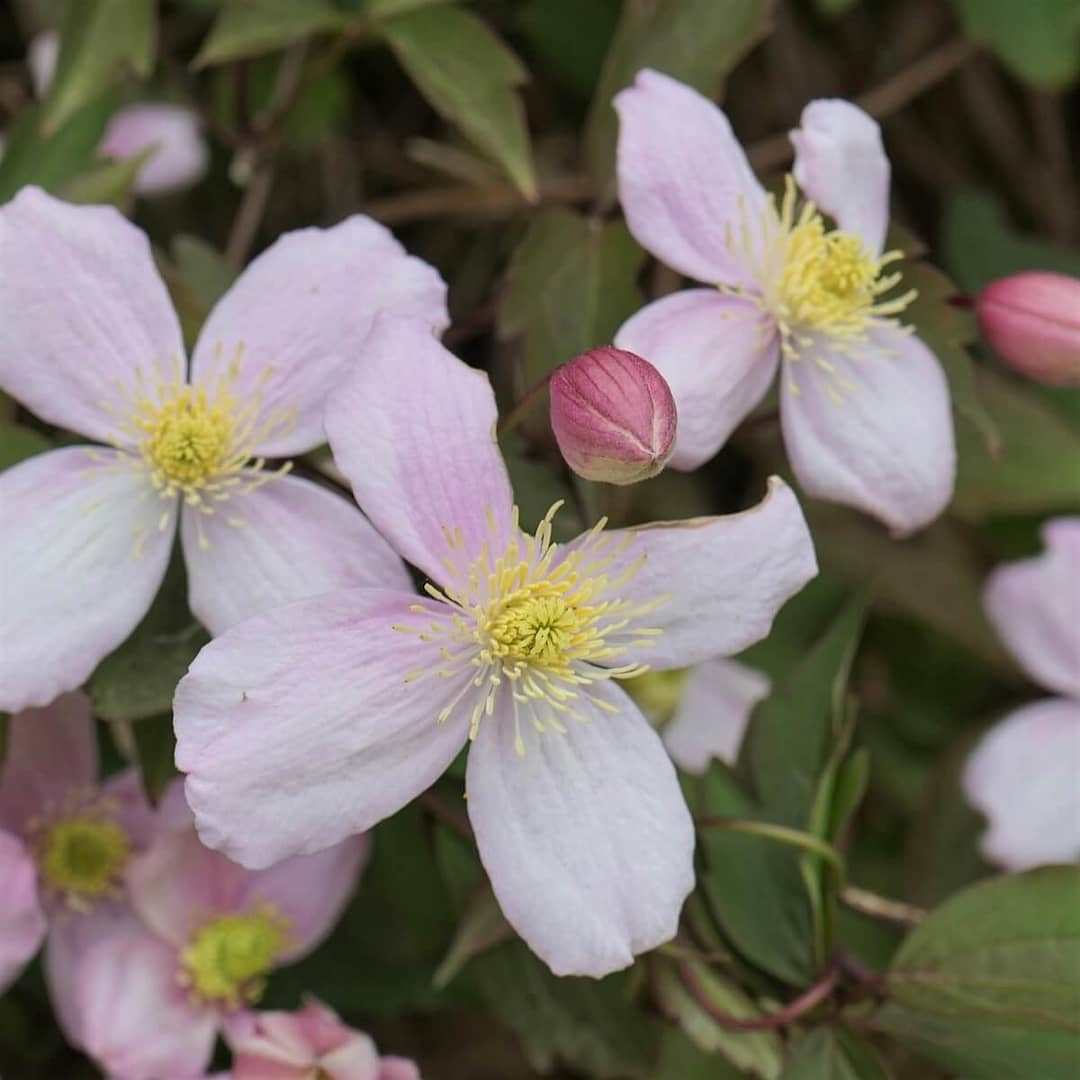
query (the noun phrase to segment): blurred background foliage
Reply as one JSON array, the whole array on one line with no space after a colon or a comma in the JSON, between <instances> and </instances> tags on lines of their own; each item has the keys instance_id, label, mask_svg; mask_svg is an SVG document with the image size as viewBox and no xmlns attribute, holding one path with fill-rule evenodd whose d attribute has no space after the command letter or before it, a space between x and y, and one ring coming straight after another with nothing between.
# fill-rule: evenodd
<instances>
[{"instance_id":1,"label":"blurred background foliage","mask_svg":"<svg viewBox=\"0 0 1080 1080\"><path fill-rule=\"evenodd\" d=\"M612 96L644 65L663 69L722 101L759 172L778 177L792 157L786 135L812 97L850 96L879 118L893 166L894 233L921 297L909 316L946 365L954 395L961 467L949 515L905 543L854 512L806 500L824 574L783 612L773 635L746 657L774 677L774 694L756 710L739 761L686 784L699 819L699 882L677 941L604 982L555 978L513 938L497 911L460 812L461 770L377 829L374 861L335 936L306 961L273 976L266 1004L291 1006L312 990L392 1050L417 1057L430 1080L512 1080L540 1075L678 1080L978 1077L1050 1080L1080 1075L1080 893L1067 870L991 880L975 846L982 823L961 797L957 772L978 731L1034 692L995 637L980 607L981 579L994 562L1036 552L1041 520L1080 507L1080 392L1021 383L975 342L971 316L946 301L1007 272L1040 267L1080 275L1079 0L56 0L8 0L0 6L0 200L33 182L72 200L120 204L147 230L190 337L239 268L283 231L364 212L391 226L411 251L435 264L450 284L451 348L491 374L505 410L557 364L602 342L645 301L680 287L679 276L648 258L625 229L614 197ZM525 519L567 497L566 530L602 511L623 522L733 511L757 500L769 472L786 472L773 400L767 400L714 461L693 475L669 473L626 492L570 483L538 407L505 446ZM186 609L181 566L143 623L89 683L111 757L137 756L153 793L172 776L171 690L206 636ZM136 201L131 188L141 161L103 161L94 153L109 118L124 102L169 100L198 110L213 156L208 177L185 193ZM5 1078L94 1076L52 1025L40 971L34 967L0 1004L0 1062ZM5 466L65 439L0 397L0 464ZM741 1033L710 1014L757 1018L821 983L831 979L821 1005L786 1027ZM63 34L57 75L43 100L35 98L25 60L30 37L51 27ZM706 823L734 818L796 833L796 844ZM304 470L333 477L326 455L315 453Z\"/></svg>"}]
</instances>

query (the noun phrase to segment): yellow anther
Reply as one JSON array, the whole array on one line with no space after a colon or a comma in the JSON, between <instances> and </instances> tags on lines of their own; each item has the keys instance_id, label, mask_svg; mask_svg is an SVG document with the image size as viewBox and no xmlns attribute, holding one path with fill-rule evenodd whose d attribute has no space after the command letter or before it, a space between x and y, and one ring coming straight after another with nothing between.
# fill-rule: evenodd
<instances>
[{"instance_id":1,"label":"yellow anther","mask_svg":"<svg viewBox=\"0 0 1080 1080\"><path fill-rule=\"evenodd\" d=\"M131 851L128 834L118 823L86 813L80 816L60 817L42 825L34 842L40 874L44 885L62 896L69 906L79 910L86 910L98 899L119 893Z\"/></svg>"}]
</instances>

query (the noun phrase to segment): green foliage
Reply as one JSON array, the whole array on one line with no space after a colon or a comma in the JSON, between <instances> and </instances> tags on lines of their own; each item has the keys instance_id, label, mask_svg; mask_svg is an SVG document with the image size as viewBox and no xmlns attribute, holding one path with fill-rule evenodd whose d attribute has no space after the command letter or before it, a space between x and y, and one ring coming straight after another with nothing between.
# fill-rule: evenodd
<instances>
[{"instance_id":1,"label":"green foliage","mask_svg":"<svg viewBox=\"0 0 1080 1080\"><path fill-rule=\"evenodd\" d=\"M257 55L298 42L314 34L344 30L354 18L343 5L331 0L303 0L302 4L291 0L224 0L223 5L195 61L196 65L212 65Z\"/></svg>"},{"instance_id":2,"label":"green foliage","mask_svg":"<svg viewBox=\"0 0 1080 1080\"><path fill-rule=\"evenodd\" d=\"M796 1039L791 1048L790 1055L780 1080L889 1080L889 1075L873 1048L850 1030L841 1026L816 1029Z\"/></svg>"}]
</instances>

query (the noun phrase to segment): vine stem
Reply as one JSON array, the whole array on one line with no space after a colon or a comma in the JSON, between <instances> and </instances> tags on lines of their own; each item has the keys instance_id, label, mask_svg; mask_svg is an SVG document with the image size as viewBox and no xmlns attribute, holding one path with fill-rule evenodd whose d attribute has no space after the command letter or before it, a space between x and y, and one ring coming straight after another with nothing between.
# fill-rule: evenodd
<instances>
[{"instance_id":1,"label":"vine stem","mask_svg":"<svg viewBox=\"0 0 1080 1080\"><path fill-rule=\"evenodd\" d=\"M825 859L836 872L840 881L844 880L846 872L843 860L837 849L809 833L777 824L732 817L709 817L697 819L696 825L700 829L714 829L747 833L814 853Z\"/></svg>"},{"instance_id":2,"label":"vine stem","mask_svg":"<svg viewBox=\"0 0 1080 1080\"><path fill-rule=\"evenodd\" d=\"M863 914L909 927L919 926L927 914L925 910L916 906L882 896L856 886L848 885L840 893L840 900L848 907Z\"/></svg>"}]
</instances>

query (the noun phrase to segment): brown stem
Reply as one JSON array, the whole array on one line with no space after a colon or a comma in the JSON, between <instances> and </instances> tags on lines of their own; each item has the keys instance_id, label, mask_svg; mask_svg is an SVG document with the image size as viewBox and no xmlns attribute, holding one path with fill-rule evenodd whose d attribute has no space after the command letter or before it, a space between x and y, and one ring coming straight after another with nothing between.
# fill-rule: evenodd
<instances>
[{"instance_id":1,"label":"brown stem","mask_svg":"<svg viewBox=\"0 0 1080 1080\"><path fill-rule=\"evenodd\" d=\"M434 789L430 789L419 796L420 805L432 815L463 837L471 839L473 835L471 826L466 815L449 806Z\"/></svg>"},{"instance_id":2,"label":"brown stem","mask_svg":"<svg viewBox=\"0 0 1080 1080\"><path fill-rule=\"evenodd\" d=\"M554 372L550 372L530 388L508 413L499 420L496 429L497 436L514 430L518 427L527 415L542 398L548 387L551 378Z\"/></svg>"},{"instance_id":3,"label":"brown stem","mask_svg":"<svg viewBox=\"0 0 1080 1080\"><path fill-rule=\"evenodd\" d=\"M270 161L263 161L255 170L245 189L230 231L225 251L226 262L237 269L245 263L253 246L266 209L273 181L274 169Z\"/></svg>"}]
</instances>

